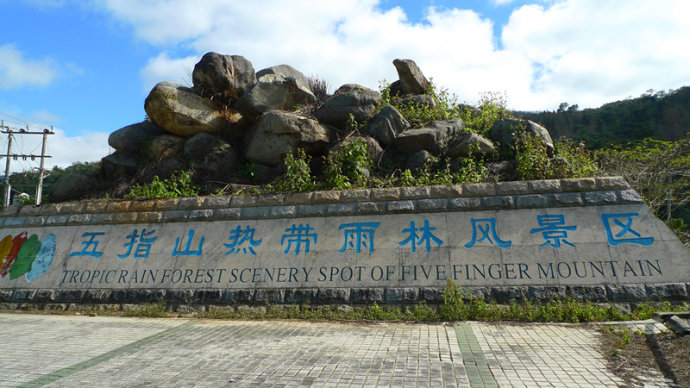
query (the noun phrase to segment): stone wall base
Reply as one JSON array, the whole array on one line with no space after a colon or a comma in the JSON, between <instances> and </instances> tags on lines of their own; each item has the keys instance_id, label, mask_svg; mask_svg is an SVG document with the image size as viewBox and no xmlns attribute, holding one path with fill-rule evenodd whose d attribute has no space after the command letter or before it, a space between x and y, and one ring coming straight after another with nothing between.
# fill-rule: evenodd
<instances>
[{"instance_id":1,"label":"stone wall base","mask_svg":"<svg viewBox=\"0 0 690 388\"><path fill-rule=\"evenodd\" d=\"M170 306L195 306L202 309L206 306L237 306L296 305L348 305L352 306L377 304L382 305L414 305L422 301L431 306L443 305L444 299L444 287L421 287L417 288L319 288L257 289L200 289L196 290L142 289L78 289L72 290L56 289L28 289L0 290L0 310L50 309L59 310L78 309L87 306L115 307L148 303L164 303ZM662 284L602 285L582 286L527 286L463 288L467 299L478 297L486 301L502 304L525 299L535 302L569 298L599 303L636 303L649 301L690 302L690 283L668 283Z\"/></svg>"}]
</instances>

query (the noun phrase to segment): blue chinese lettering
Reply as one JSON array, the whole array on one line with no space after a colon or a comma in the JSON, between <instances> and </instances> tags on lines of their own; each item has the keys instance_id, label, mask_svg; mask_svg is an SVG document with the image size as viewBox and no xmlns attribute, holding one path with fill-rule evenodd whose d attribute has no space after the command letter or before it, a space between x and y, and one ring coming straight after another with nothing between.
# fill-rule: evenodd
<instances>
[{"instance_id":1,"label":"blue chinese lettering","mask_svg":"<svg viewBox=\"0 0 690 388\"><path fill-rule=\"evenodd\" d=\"M438 246L442 245L444 242L431 233L437 228L433 227L430 227L428 220L424 220L424 225L420 228L416 228L414 221L410 221L410 227L402 230L402 233L409 233L408 238L398 243L400 247L409 244L410 244L410 251L415 252L417 246L425 243L425 249L426 253L430 252L431 240ZM421 237L417 235L418 231L422 233Z\"/></svg>"},{"instance_id":2,"label":"blue chinese lettering","mask_svg":"<svg viewBox=\"0 0 690 388\"><path fill-rule=\"evenodd\" d=\"M546 242L539 247L550 245L554 248L559 248L562 243L574 247L575 245L566 240L568 231L576 230L578 226L565 226L564 215L538 215L537 218L540 228L531 229L530 234L541 233Z\"/></svg>"},{"instance_id":3,"label":"blue chinese lettering","mask_svg":"<svg viewBox=\"0 0 690 388\"><path fill-rule=\"evenodd\" d=\"M317 239L317 233L311 233L314 229L309 224L296 226L294 223L290 228L285 229L286 234L282 235L281 240L281 245L282 247L287 240L287 246L283 253L286 254L290 251L294 244L294 254L297 255L300 253L302 245L304 244L304 252L305 254L309 253L311 241L316 245Z\"/></svg>"},{"instance_id":4,"label":"blue chinese lettering","mask_svg":"<svg viewBox=\"0 0 690 388\"><path fill-rule=\"evenodd\" d=\"M95 240L97 236L105 235L105 232L86 232L82 234L82 238L90 238L82 242L81 244L84 245L82 251L69 253L69 257L78 256L90 256L96 258L100 258L104 252L98 252L97 250L99 242Z\"/></svg>"},{"instance_id":5,"label":"blue chinese lettering","mask_svg":"<svg viewBox=\"0 0 690 388\"><path fill-rule=\"evenodd\" d=\"M201 256L204 241L205 237L203 235L200 239L197 250L191 250L191 244L194 237L195 231L194 229L190 229L188 232L186 245L184 250L180 250L180 237L177 237L175 241L175 246L171 256Z\"/></svg>"},{"instance_id":6,"label":"blue chinese lettering","mask_svg":"<svg viewBox=\"0 0 690 388\"><path fill-rule=\"evenodd\" d=\"M477 219L471 218L471 221L473 230L473 234L470 242L465 245L466 249L472 247L477 243L487 240L491 244L497 244L501 249L506 249L510 247L513 241L504 241L499 238L496 229L496 218ZM478 240L478 230L481 234ZM488 236L490 232L492 236ZM491 238L491 237L493 237L493 242Z\"/></svg>"},{"instance_id":7,"label":"blue chinese lettering","mask_svg":"<svg viewBox=\"0 0 690 388\"><path fill-rule=\"evenodd\" d=\"M243 254L257 255L253 247L258 247L261 243L263 239L255 240L254 239L255 228L250 228L248 224L244 230L239 225L234 229L230 230L229 235L229 243L223 245L230 250L225 255L233 254L237 255L241 250ZM246 242L249 246L243 246Z\"/></svg>"},{"instance_id":8,"label":"blue chinese lettering","mask_svg":"<svg viewBox=\"0 0 690 388\"><path fill-rule=\"evenodd\" d=\"M129 257L135 244L134 257L137 258L147 258L150 252L152 243L155 242L158 237L146 237L155 233L155 229L148 232L146 229L142 229L141 236L136 228L132 233L125 237L130 240L122 246L127 248L127 252L123 254L119 254L118 256L121 260Z\"/></svg>"},{"instance_id":9,"label":"blue chinese lettering","mask_svg":"<svg viewBox=\"0 0 690 388\"><path fill-rule=\"evenodd\" d=\"M602 214L601 218L605 228L608 243L612 246L616 246L622 244L635 244L644 246L648 246L652 245L654 241L654 237L643 237L636 231L632 229L631 225L634 217L638 217L640 213L620 213L618 214ZM612 228L615 226L617 230L615 236Z\"/></svg>"},{"instance_id":10,"label":"blue chinese lettering","mask_svg":"<svg viewBox=\"0 0 690 388\"><path fill-rule=\"evenodd\" d=\"M360 253L362 247L367 248L369 253L372 253L374 249L374 235L376 228L381 224L378 222L363 222L361 223L340 224L339 229L344 231L344 242L342 247L338 252L344 253L348 248L354 248L356 254Z\"/></svg>"}]
</instances>

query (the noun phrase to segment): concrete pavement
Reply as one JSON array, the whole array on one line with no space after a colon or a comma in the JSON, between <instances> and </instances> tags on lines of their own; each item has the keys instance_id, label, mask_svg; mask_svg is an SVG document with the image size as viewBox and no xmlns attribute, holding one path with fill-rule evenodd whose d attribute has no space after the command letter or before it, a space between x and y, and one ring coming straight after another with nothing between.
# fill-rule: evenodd
<instances>
[{"instance_id":1,"label":"concrete pavement","mask_svg":"<svg viewBox=\"0 0 690 388\"><path fill-rule=\"evenodd\" d=\"M519 324L466 322L454 324L358 323L291 321L240 321L0 314L0 387L63 387L86 386L117 387L234 387L261 386L292 387L402 387L593 387L622 385L623 381L608 371L598 347L598 332L590 326L561 324ZM670 386L660 373L647 378L649 385Z\"/></svg>"}]
</instances>

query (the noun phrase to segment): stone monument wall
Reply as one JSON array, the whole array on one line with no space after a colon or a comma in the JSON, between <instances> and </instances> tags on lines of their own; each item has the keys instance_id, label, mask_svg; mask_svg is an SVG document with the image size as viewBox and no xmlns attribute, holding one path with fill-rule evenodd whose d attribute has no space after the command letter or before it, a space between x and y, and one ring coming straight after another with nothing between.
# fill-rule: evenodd
<instances>
[{"instance_id":1,"label":"stone monument wall","mask_svg":"<svg viewBox=\"0 0 690 388\"><path fill-rule=\"evenodd\" d=\"M687 300L690 289L690 252L663 223L656 219L636 192L617 176L596 178L510 182L261 195L125 201L89 201L5 208L0 215L0 304L167 302L173 304L273 304L324 303L357 304L442 303L444 286L451 280L475 295L502 302L525 297L538 300L568 296L591 301L631 302L647 300Z\"/></svg>"}]
</instances>

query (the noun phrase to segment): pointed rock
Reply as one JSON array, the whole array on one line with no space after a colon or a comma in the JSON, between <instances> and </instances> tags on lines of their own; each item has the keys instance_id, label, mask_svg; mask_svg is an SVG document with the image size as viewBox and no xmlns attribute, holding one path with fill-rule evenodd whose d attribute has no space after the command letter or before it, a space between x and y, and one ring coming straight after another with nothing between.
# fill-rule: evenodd
<instances>
[{"instance_id":1,"label":"pointed rock","mask_svg":"<svg viewBox=\"0 0 690 388\"><path fill-rule=\"evenodd\" d=\"M400 82L400 90L403 95L411 94L416 95L425 94L428 89L429 85L428 81L421 70L413 60L409 59L395 59L393 63L397 70Z\"/></svg>"}]
</instances>

